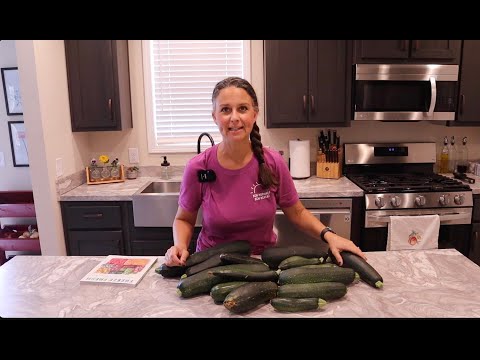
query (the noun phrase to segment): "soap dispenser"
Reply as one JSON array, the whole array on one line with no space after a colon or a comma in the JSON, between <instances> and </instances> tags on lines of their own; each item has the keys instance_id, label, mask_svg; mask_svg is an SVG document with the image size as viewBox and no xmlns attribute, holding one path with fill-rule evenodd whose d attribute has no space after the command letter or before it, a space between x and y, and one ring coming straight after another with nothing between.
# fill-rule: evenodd
<instances>
[{"instance_id":1,"label":"soap dispenser","mask_svg":"<svg viewBox=\"0 0 480 360\"><path fill-rule=\"evenodd\" d=\"M169 177L169 168L170 164L167 160L167 156L163 156L164 160L161 164L162 168L162 178L164 179L168 179Z\"/></svg>"}]
</instances>

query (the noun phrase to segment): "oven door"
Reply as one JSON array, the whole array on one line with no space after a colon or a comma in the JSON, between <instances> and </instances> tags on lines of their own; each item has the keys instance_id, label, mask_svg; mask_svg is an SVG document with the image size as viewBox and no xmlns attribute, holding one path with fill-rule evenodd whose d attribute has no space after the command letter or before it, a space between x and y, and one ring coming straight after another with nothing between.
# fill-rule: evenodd
<instances>
[{"instance_id":1,"label":"oven door","mask_svg":"<svg viewBox=\"0 0 480 360\"><path fill-rule=\"evenodd\" d=\"M390 221L390 216L431 215L436 214L440 216L439 248L454 248L468 257L470 248L472 227L471 223L472 213L472 208L468 208L429 209L384 210L366 211L365 220L365 225L362 231L362 236L360 246L363 251L381 251L386 250L386 246L388 233L388 225Z\"/></svg>"}]
</instances>

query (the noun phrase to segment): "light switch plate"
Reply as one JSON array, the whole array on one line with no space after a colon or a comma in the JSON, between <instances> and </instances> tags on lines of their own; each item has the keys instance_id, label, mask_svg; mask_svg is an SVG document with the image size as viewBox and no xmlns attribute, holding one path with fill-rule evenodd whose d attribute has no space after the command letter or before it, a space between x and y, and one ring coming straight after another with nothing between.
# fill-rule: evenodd
<instances>
[{"instance_id":1,"label":"light switch plate","mask_svg":"<svg viewBox=\"0 0 480 360\"><path fill-rule=\"evenodd\" d=\"M5 163L4 154L3 152L0 152L0 167L5 167Z\"/></svg>"},{"instance_id":2,"label":"light switch plate","mask_svg":"<svg viewBox=\"0 0 480 360\"><path fill-rule=\"evenodd\" d=\"M59 177L63 175L63 162L62 158L57 158L56 161L56 176Z\"/></svg>"},{"instance_id":3,"label":"light switch plate","mask_svg":"<svg viewBox=\"0 0 480 360\"><path fill-rule=\"evenodd\" d=\"M139 162L139 157L138 148L129 148L128 150L129 158L129 162L132 164L138 164Z\"/></svg>"}]
</instances>

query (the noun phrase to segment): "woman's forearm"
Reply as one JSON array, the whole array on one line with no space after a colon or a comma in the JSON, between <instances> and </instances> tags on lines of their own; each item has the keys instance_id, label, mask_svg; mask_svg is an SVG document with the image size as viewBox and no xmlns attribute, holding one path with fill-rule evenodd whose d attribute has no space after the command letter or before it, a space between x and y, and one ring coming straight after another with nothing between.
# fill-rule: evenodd
<instances>
[{"instance_id":1,"label":"woman's forearm","mask_svg":"<svg viewBox=\"0 0 480 360\"><path fill-rule=\"evenodd\" d=\"M192 224L187 221L179 219L175 219L173 225L173 231L174 245L182 249L188 249L192 236L194 228Z\"/></svg>"}]
</instances>

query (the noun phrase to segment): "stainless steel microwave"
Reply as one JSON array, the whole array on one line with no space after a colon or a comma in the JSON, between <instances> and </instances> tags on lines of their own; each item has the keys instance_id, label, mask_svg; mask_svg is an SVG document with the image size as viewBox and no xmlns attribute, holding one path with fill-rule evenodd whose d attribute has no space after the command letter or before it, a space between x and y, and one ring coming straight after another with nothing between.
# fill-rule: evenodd
<instances>
[{"instance_id":1,"label":"stainless steel microwave","mask_svg":"<svg viewBox=\"0 0 480 360\"><path fill-rule=\"evenodd\" d=\"M458 81L459 65L421 64L356 64L353 100L354 109L354 120L401 121L419 121L423 120L440 121L447 121L454 120L458 99Z\"/></svg>"}]
</instances>

